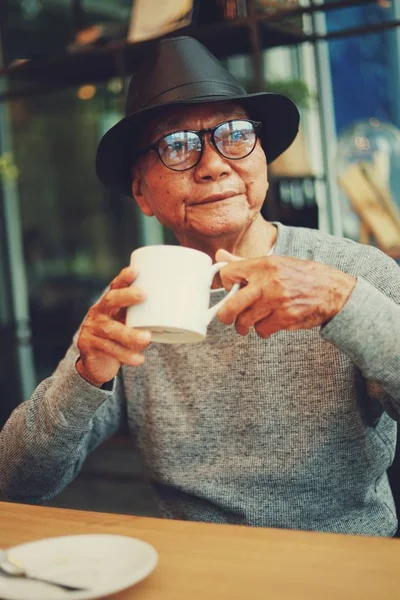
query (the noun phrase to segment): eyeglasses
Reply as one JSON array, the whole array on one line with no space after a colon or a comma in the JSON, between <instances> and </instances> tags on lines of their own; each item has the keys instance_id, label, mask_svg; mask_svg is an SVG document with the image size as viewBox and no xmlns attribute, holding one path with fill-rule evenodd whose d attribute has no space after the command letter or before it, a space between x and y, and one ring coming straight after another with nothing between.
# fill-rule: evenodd
<instances>
[{"instance_id":1,"label":"eyeglasses","mask_svg":"<svg viewBox=\"0 0 400 600\"><path fill-rule=\"evenodd\" d=\"M175 171L183 171L193 168L200 162L204 149L204 134L210 134L210 142L220 155L230 160L238 160L246 157L251 154L256 145L258 135L261 128L261 122L238 119L223 122L213 128L208 128L198 131L184 130L173 132L162 137L152 144L135 154L135 159L142 155L150 150L155 150L159 158L166 167Z\"/></svg>"}]
</instances>

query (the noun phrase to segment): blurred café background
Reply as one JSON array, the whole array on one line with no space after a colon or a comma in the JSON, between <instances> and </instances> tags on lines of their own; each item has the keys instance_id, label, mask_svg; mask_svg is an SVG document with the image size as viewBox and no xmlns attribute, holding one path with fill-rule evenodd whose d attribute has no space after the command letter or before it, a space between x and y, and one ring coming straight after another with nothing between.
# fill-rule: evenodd
<instances>
[{"instance_id":1,"label":"blurred caf\u00e9 background","mask_svg":"<svg viewBox=\"0 0 400 600\"><path fill-rule=\"evenodd\" d=\"M54 372L87 310L118 271L128 263L131 251L144 244L177 243L172 234L139 212L133 200L105 189L95 177L94 160L99 137L123 115L125 89L132 71L156 36L190 34L204 43L250 91L271 90L289 95L301 108L302 126L294 145L269 168L270 187L264 208L264 217L287 224L314 228L378 247L400 262L400 0L151 0L0 0L0 428L17 404L28 398L37 384ZM102 446L88 460L81 474L52 504L57 506L125 513L154 515L158 513L132 442L123 433ZM397 502L400 497L397 457L390 477Z\"/></svg>"}]
</instances>

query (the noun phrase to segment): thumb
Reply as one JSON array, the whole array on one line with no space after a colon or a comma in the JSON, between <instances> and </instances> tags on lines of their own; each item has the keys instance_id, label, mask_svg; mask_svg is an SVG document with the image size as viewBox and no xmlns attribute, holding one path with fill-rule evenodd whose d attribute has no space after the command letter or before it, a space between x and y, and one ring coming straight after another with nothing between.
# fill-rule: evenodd
<instances>
[{"instance_id":1,"label":"thumb","mask_svg":"<svg viewBox=\"0 0 400 600\"><path fill-rule=\"evenodd\" d=\"M217 252L215 257L217 262L230 262L239 261L243 259L223 249L219 249Z\"/></svg>"}]
</instances>

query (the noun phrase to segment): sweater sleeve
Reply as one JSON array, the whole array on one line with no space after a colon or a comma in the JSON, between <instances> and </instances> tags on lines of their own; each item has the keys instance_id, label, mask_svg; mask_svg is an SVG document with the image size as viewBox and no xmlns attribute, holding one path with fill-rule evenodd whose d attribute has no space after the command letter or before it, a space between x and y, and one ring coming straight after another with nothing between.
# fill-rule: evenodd
<instances>
[{"instance_id":1,"label":"sweater sleeve","mask_svg":"<svg viewBox=\"0 0 400 600\"><path fill-rule=\"evenodd\" d=\"M74 341L53 375L38 386L30 399L24 402L14 410L0 433L0 499L30 503L42 503L58 494L75 478L88 454L103 441L123 427L126 421L126 403L121 383L118 377L113 381L112 391L100 389L91 385L78 374L75 365L79 355L75 336Z\"/></svg>"},{"instance_id":2,"label":"sweater sleeve","mask_svg":"<svg viewBox=\"0 0 400 600\"><path fill-rule=\"evenodd\" d=\"M380 399L385 409L395 420L400 420L400 269L396 262L378 250L364 247L363 251L368 253L368 260L363 260L363 268L358 272L356 285L350 297L340 312L320 330L322 337L335 345L352 359L368 381L381 387Z\"/></svg>"}]
</instances>

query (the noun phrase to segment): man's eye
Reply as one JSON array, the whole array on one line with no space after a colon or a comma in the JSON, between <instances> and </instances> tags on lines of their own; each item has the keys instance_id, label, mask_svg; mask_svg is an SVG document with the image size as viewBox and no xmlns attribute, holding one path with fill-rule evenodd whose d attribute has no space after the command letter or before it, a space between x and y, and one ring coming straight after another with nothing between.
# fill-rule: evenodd
<instances>
[{"instance_id":1,"label":"man's eye","mask_svg":"<svg viewBox=\"0 0 400 600\"><path fill-rule=\"evenodd\" d=\"M176 141L169 144L168 143L167 149L171 151L179 151L185 148L185 143L183 142Z\"/></svg>"},{"instance_id":2,"label":"man's eye","mask_svg":"<svg viewBox=\"0 0 400 600\"><path fill-rule=\"evenodd\" d=\"M234 131L230 132L229 137L230 140L233 141L242 141L247 139L247 135L245 131L241 130L236 130L238 131Z\"/></svg>"}]
</instances>

